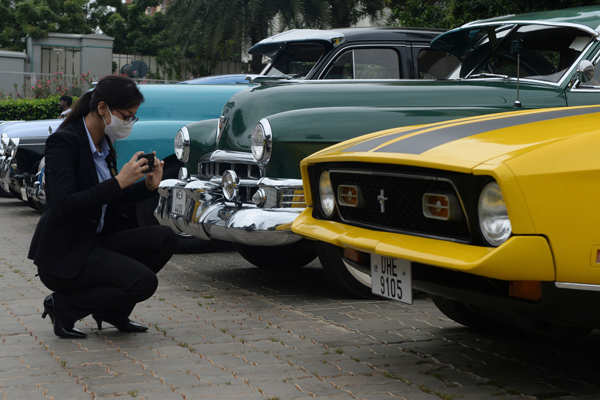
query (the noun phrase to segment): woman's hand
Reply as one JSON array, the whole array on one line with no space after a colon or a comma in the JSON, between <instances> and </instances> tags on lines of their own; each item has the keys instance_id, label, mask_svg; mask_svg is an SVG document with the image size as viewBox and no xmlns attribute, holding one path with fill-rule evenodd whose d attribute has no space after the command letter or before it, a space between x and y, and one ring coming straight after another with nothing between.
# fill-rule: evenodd
<instances>
[{"instance_id":1,"label":"woman's hand","mask_svg":"<svg viewBox=\"0 0 600 400\"><path fill-rule=\"evenodd\" d=\"M115 177L122 190L129 186L133 184L143 177L144 177L144 172L147 168L147 164L148 160L145 158L137 159L140 155L145 154L141 151L135 153L129 161L125 164L123 166L120 171ZM161 169L161 178L162 176L162 167Z\"/></svg>"},{"instance_id":2,"label":"woman's hand","mask_svg":"<svg viewBox=\"0 0 600 400\"><path fill-rule=\"evenodd\" d=\"M153 150L154 156L154 166L152 172L146 173L145 183L148 190L152 191L157 189L163 177L163 173L164 161L159 160L156 156L156 152Z\"/></svg>"}]
</instances>

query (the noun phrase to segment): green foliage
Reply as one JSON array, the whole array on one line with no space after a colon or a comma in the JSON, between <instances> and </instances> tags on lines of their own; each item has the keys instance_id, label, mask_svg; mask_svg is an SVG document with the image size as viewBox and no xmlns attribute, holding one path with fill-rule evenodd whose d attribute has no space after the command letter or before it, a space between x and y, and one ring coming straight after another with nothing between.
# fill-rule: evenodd
<instances>
[{"instance_id":1,"label":"green foliage","mask_svg":"<svg viewBox=\"0 0 600 400\"><path fill-rule=\"evenodd\" d=\"M76 33L87 34L93 31L87 18L88 10L88 0L0 0L0 48L15 50L25 50L25 36L40 38L46 36L48 32Z\"/></svg>"},{"instance_id":2,"label":"green foliage","mask_svg":"<svg viewBox=\"0 0 600 400\"><path fill-rule=\"evenodd\" d=\"M100 31L115 38L113 48L114 53L156 55L160 63L167 66L180 77L191 72L196 76L209 74L218 61L239 61L246 46L257 42L272 33L275 19L278 30L297 28L320 28L349 26L365 15L375 15L383 9L385 0L215 0L171 0L166 13L147 13L148 8L159 5L160 0L135 0L128 4L120 0L0 0L0 49L25 50L25 37L43 38L50 32L73 33L90 33ZM260 68L260 61L259 57L252 62L254 69Z\"/></svg>"},{"instance_id":3,"label":"green foliage","mask_svg":"<svg viewBox=\"0 0 600 400\"><path fill-rule=\"evenodd\" d=\"M529 0L517 2L511 0L385 0L386 4L391 10L391 15L388 23L395 25L419 27L433 27L449 29L463 24L470 21L504 15L538 11L551 10L588 5L600 5L600 0Z\"/></svg>"},{"instance_id":4,"label":"green foliage","mask_svg":"<svg viewBox=\"0 0 600 400\"><path fill-rule=\"evenodd\" d=\"M158 52L159 62L171 65L174 71L180 75L190 71L195 75L203 75L211 71L217 61L240 59L243 45L253 44L270 35L275 20L278 30L297 28L321 28L350 26L366 15L376 15L384 8L384 0L231 0L226 2L221 0L172 0L166 13L167 27L160 35L162 47ZM257 57L253 60L252 71L259 72L261 60Z\"/></svg>"},{"instance_id":5,"label":"green foliage","mask_svg":"<svg viewBox=\"0 0 600 400\"><path fill-rule=\"evenodd\" d=\"M41 99L12 99L0 100L0 120L28 120L51 119L58 118L61 111L59 100L60 96L57 95Z\"/></svg>"},{"instance_id":6,"label":"green foliage","mask_svg":"<svg viewBox=\"0 0 600 400\"><path fill-rule=\"evenodd\" d=\"M146 9L159 5L159 0L137 0L127 4L119 0L96 0L91 6L90 25L99 27L106 34L115 38L112 50L116 53L131 54L156 55L158 51L163 45L161 32L167 28L167 19L164 13L156 13L152 15L146 14ZM179 25L176 20L170 20L171 24Z\"/></svg>"}]
</instances>

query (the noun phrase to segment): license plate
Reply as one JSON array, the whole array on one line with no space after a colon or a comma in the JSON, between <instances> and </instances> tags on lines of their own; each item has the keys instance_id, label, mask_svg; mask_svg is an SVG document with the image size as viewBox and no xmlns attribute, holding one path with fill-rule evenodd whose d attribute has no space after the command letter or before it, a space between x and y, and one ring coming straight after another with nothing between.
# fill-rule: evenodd
<instances>
[{"instance_id":1,"label":"license plate","mask_svg":"<svg viewBox=\"0 0 600 400\"><path fill-rule=\"evenodd\" d=\"M186 194L184 189L179 189L175 188L173 191L172 206L171 213L178 215L184 215L186 202Z\"/></svg>"},{"instance_id":2,"label":"license plate","mask_svg":"<svg viewBox=\"0 0 600 400\"><path fill-rule=\"evenodd\" d=\"M412 304L412 284L411 263L407 260L371 254L371 289L374 294L391 299L400 301L405 303Z\"/></svg>"}]
</instances>

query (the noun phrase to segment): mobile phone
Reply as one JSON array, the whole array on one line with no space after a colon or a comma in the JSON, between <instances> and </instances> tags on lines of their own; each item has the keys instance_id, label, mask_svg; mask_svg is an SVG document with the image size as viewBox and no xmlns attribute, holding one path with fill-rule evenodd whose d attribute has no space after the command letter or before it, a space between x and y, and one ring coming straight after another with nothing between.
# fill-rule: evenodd
<instances>
[{"instance_id":1,"label":"mobile phone","mask_svg":"<svg viewBox=\"0 0 600 400\"><path fill-rule=\"evenodd\" d=\"M148 168L143 172L152 172L154 168L154 153L145 153L147 154L143 154L138 157L138 160L142 158L146 158L148 162L147 166Z\"/></svg>"}]
</instances>

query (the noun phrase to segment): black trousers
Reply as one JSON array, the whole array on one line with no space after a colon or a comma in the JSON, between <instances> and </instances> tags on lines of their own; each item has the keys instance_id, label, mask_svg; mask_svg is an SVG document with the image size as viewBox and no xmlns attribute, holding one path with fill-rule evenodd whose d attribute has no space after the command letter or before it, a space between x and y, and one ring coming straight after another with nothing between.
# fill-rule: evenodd
<instances>
[{"instance_id":1,"label":"black trousers","mask_svg":"<svg viewBox=\"0 0 600 400\"><path fill-rule=\"evenodd\" d=\"M74 322L92 313L106 321L126 321L136 304L151 297L158 285L157 274L168 261L175 251L176 237L169 227L156 225L120 231L100 236L98 244L90 253L79 275L73 279L63 279L49 275L39 274L44 285L54 292L56 313L67 326L71 326Z\"/></svg>"}]
</instances>

